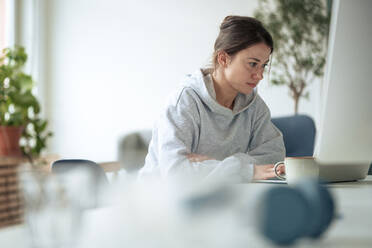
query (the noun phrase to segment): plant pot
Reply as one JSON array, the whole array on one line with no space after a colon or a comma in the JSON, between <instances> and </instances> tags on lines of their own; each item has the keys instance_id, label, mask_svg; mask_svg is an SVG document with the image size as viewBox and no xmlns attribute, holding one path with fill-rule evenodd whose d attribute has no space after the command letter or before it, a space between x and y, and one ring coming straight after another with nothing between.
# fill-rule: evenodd
<instances>
[{"instance_id":1,"label":"plant pot","mask_svg":"<svg viewBox=\"0 0 372 248\"><path fill-rule=\"evenodd\" d=\"M0 156L4 156L21 157L23 156L21 148L19 142L22 134L23 128L22 126L0 126Z\"/></svg>"}]
</instances>

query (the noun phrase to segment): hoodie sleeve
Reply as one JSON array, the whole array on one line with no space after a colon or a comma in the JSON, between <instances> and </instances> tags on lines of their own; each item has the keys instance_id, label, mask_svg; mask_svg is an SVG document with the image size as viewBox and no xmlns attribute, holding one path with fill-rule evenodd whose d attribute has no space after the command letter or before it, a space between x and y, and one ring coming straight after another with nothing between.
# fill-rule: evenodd
<instances>
[{"instance_id":1,"label":"hoodie sleeve","mask_svg":"<svg viewBox=\"0 0 372 248\"><path fill-rule=\"evenodd\" d=\"M255 160L255 164L259 165L266 164L271 164L275 163L279 161L283 161L285 156L285 148L282 134L274 125L271 121L271 117L270 112L268 108L265 103L261 100L261 110L258 114L257 112L257 116L254 120L253 126L252 135L250 139L249 148L248 154Z\"/></svg>"},{"instance_id":2,"label":"hoodie sleeve","mask_svg":"<svg viewBox=\"0 0 372 248\"><path fill-rule=\"evenodd\" d=\"M284 160L286 152L282 134L279 129L275 127L271 120L271 116L270 111L267 106L262 99L258 96L256 107L256 111L252 120L252 128L248 151L247 153L238 153L233 156L238 156L243 163L251 163L257 165L274 164L280 161Z\"/></svg>"},{"instance_id":3,"label":"hoodie sleeve","mask_svg":"<svg viewBox=\"0 0 372 248\"><path fill-rule=\"evenodd\" d=\"M250 181L253 176L253 164L246 162L240 154L229 157L221 161L217 160L208 160L201 162L190 162L186 156L193 152L193 148L197 146L198 139L199 135L200 119L198 108L192 97L181 97L176 100L174 104L170 104L155 126L153 133L153 138L150 144L145 166L140 173L140 177L157 169L162 178L166 178L174 176L179 177L186 180L190 179L194 180L235 182ZM182 93L188 94L186 91Z\"/></svg>"}]
</instances>

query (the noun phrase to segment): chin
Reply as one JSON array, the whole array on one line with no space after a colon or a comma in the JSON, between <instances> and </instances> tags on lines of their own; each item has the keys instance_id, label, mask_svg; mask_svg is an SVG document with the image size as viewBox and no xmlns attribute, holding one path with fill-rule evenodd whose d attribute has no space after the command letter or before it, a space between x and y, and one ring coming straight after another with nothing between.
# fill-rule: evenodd
<instances>
[{"instance_id":1,"label":"chin","mask_svg":"<svg viewBox=\"0 0 372 248\"><path fill-rule=\"evenodd\" d=\"M248 95L252 93L253 91L253 89L251 88L247 89L241 90L239 91L241 94L245 94Z\"/></svg>"}]
</instances>

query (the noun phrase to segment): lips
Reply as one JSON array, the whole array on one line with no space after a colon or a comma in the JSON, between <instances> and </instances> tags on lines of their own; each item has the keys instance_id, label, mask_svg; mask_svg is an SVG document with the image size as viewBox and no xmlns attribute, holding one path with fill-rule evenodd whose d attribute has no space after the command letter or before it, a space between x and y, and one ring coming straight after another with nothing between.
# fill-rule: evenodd
<instances>
[{"instance_id":1,"label":"lips","mask_svg":"<svg viewBox=\"0 0 372 248\"><path fill-rule=\"evenodd\" d=\"M252 88L254 88L258 85L253 83L252 83L248 83L246 84Z\"/></svg>"}]
</instances>

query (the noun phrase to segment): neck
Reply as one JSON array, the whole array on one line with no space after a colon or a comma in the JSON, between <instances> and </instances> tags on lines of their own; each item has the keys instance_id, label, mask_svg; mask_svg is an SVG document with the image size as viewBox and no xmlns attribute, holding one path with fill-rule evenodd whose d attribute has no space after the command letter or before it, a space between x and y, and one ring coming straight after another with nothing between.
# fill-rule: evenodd
<instances>
[{"instance_id":1,"label":"neck","mask_svg":"<svg viewBox=\"0 0 372 248\"><path fill-rule=\"evenodd\" d=\"M217 69L213 71L212 75L213 83L216 95L216 99L219 104L223 106L232 110L234 105L234 101L238 93L235 89L232 88L226 79L223 73Z\"/></svg>"}]
</instances>

